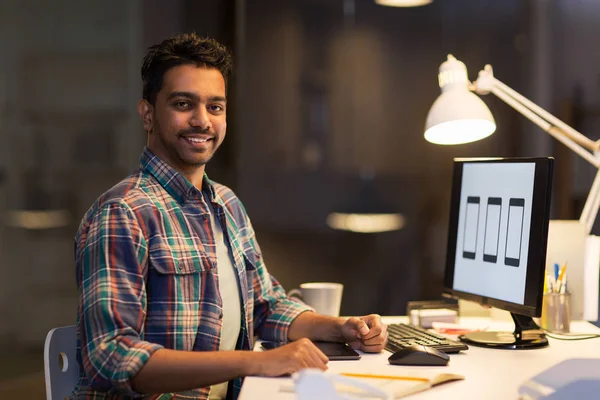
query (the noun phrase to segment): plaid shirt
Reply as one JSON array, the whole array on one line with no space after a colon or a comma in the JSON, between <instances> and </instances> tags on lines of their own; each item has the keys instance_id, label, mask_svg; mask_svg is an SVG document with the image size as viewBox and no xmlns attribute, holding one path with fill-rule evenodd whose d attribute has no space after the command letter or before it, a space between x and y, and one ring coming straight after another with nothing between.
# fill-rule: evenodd
<instances>
[{"instance_id":1,"label":"plaid shirt","mask_svg":"<svg viewBox=\"0 0 600 400\"><path fill-rule=\"evenodd\" d=\"M71 399L122 399L134 397L149 399L204 399L208 397L209 387L178 393L145 396L132 390L131 381L155 351L162 348L189 351L218 351L222 324L222 306L219 294L215 238L210 225L209 206L204 199L208 197L215 207L217 221L227 228L224 234L231 248L241 294L243 312L237 349L252 349L254 334L269 340L285 341L291 321L308 308L287 298L282 287L267 271L250 221L240 201L231 190L204 177L202 191L198 190L185 178L145 148L142 154L140 169L103 194L85 214L75 239L76 276L80 294L77 323L78 341L78 356L81 367L80 379ZM243 379L233 380L233 397L237 399Z\"/></svg>"}]
</instances>

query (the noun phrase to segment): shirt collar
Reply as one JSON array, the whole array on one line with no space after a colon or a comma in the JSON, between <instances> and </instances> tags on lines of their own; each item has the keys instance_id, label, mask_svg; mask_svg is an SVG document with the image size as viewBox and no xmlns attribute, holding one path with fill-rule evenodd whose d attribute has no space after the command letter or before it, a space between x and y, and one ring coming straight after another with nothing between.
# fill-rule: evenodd
<instances>
[{"instance_id":1,"label":"shirt collar","mask_svg":"<svg viewBox=\"0 0 600 400\"><path fill-rule=\"evenodd\" d=\"M163 188L181 204L185 203L189 197L195 194L200 195L199 190L181 174L153 153L145 146L140 158L141 168L150 174L160 183ZM203 191L209 194L211 202L216 202L216 192L214 188L214 184L204 172L202 187Z\"/></svg>"}]
</instances>

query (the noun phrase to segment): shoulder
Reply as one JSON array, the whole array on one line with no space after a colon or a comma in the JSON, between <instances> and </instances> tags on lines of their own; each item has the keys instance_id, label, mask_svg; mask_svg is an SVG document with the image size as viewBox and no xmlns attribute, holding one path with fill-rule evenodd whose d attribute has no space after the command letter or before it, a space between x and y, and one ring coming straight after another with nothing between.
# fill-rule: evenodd
<instances>
[{"instance_id":1,"label":"shoulder","mask_svg":"<svg viewBox=\"0 0 600 400\"><path fill-rule=\"evenodd\" d=\"M145 209L154 207L156 201L152 200L157 196L152 192L156 190L153 185L148 182L148 177L138 171L136 171L119 182L99 196L92 206L88 209L81 222L80 229L90 222L97 216L110 209L137 220L136 216Z\"/></svg>"},{"instance_id":2,"label":"shoulder","mask_svg":"<svg viewBox=\"0 0 600 400\"><path fill-rule=\"evenodd\" d=\"M122 180L102 194L97 200L95 204L98 208L103 208L107 206L119 206L133 210L145 204L149 204L153 203L152 199L153 185L149 185L149 178L141 173L137 172L130 175Z\"/></svg>"}]
</instances>

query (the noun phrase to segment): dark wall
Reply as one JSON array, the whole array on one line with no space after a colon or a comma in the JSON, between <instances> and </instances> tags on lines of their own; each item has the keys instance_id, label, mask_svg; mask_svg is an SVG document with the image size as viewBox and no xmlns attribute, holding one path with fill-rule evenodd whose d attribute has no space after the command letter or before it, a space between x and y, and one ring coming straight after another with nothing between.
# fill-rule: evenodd
<instances>
[{"instance_id":1,"label":"dark wall","mask_svg":"<svg viewBox=\"0 0 600 400\"><path fill-rule=\"evenodd\" d=\"M73 238L80 218L96 197L136 167L144 137L135 107L141 92L139 68L146 47L176 32L191 31L216 37L233 48L238 64L229 85L228 137L207 169L211 177L234 188L244 201L253 220L269 269L288 289L308 280L344 281L346 287L342 313L402 314L407 299L432 298L439 295L445 255L451 163L453 157L468 156L556 155L555 218L578 218L596 170L491 95L483 97L496 117L498 130L491 138L467 146L445 147L425 143L422 134L426 113L439 92L436 83L437 68L450 52L467 64L471 80L487 62L493 65L496 76L595 140L600 138L599 53L595 38L599 36L600 2L593 0L436 0L425 8L399 9L376 6L372 0L357 0L351 13L352 0L1 0L0 9L0 321L0 398L43 398L42 347L48 329L74 323L77 304L73 260ZM392 233L364 235L333 231L325 225L326 214L361 197L360 171L373 173L378 198L406 216L406 228ZM60 228L37 230L15 225L10 216L28 207L57 207L70 213L70 221Z\"/></svg>"},{"instance_id":2,"label":"dark wall","mask_svg":"<svg viewBox=\"0 0 600 400\"><path fill-rule=\"evenodd\" d=\"M514 143L517 115L493 99L486 99L498 121L498 133L484 142L449 149L427 143L423 138L423 125L431 103L438 95L437 68L450 52L473 68L470 72L471 79L485 63L492 63L504 80L519 89L522 81L523 57L516 45L527 11L521 1L484 2L470 1L441 1L426 7L407 9L381 7L370 1L329 1L319 2L263 0L246 2L243 36L244 57L239 65L245 78L238 85L240 97L236 137L239 192L256 226L270 271L289 287L307 280L331 280L343 282L346 288L341 312L348 314L372 312L402 314L409 299L439 297L444 259L452 158L456 156L509 156L517 152ZM385 201L407 218L407 227L395 233L369 234L339 233L325 226L326 214L359 196L361 170L373 173L375 185Z\"/></svg>"}]
</instances>

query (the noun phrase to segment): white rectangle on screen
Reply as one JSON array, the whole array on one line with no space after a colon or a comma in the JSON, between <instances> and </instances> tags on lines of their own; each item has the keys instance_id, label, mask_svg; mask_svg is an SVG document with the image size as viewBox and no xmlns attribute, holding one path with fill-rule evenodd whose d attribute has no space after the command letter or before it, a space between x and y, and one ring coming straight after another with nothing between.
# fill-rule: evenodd
<instances>
[{"instance_id":1,"label":"white rectangle on screen","mask_svg":"<svg viewBox=\"0 0 600 400\"><path fill-rule=\"evenodd\" d=\"M505 264L511 266L518 267L520 264L523 230L524 204L524 199L520 198L511 198L509 203L508 220L508 225L506 239Z\"/></svg>"},{"instance_id":2,"label":"white rectangle on screen","mask_svg":"<svg viewBox=\"0 0 600 400\"><path fill-rule=\"evenodd\" d=\"M495 263L497 262L500 227L500 223L502 206L502 199L498 197L489 197L488 199L486 211L486 220L484 242L484 253L483 257L484 261Z\"/></svg>"},{"instance_id":3,"label":"white rectangle on screen","mask_svg":"<svg viewBox=\"0 0 600 400\"><path fill-rule=\"evenodd\" d=\"M467 200L467 204L464 235L463 250L463 258L475 259L476 253L478 230L479 214L480 204L479 206L480 198L471 196Z\"/></svg>"}]
</instances>

